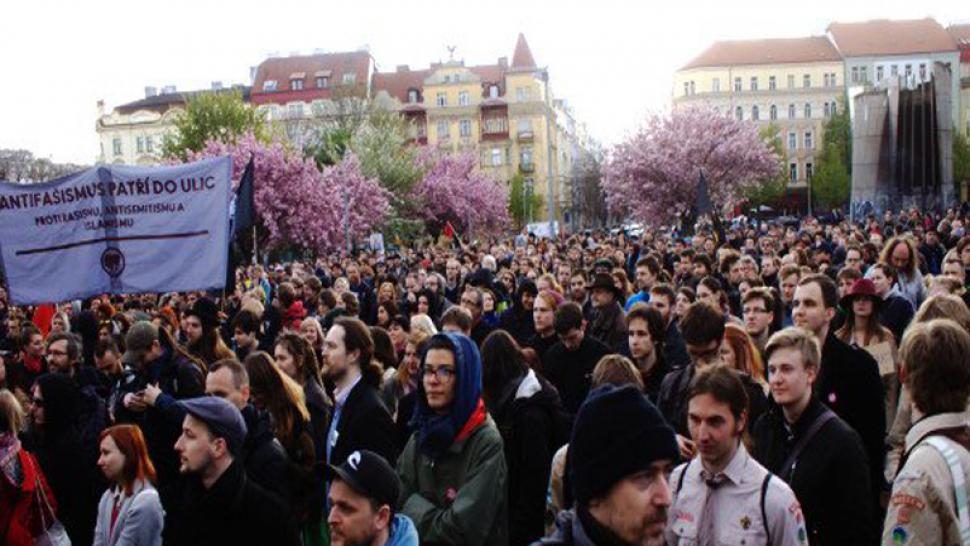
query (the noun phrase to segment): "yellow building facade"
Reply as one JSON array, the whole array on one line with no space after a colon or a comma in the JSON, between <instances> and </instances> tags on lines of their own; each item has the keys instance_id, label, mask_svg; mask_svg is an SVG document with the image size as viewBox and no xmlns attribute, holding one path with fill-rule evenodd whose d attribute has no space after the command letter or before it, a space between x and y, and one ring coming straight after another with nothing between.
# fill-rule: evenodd
<instances>
[{"instance_id":1,"label":"yellow building facade","mask_svg":"<svg viewBox=\"0 0 970 546\"><path fill-rule=\"evenodd\" d=\"M844 65L837 51L825 37L718 42L674 74L673 105L700 104L711 106L739 119L756 123L763 129L773 124L782 142L790 186L806 188L814 174L816 157L820 153L825 122L833 114L845 108Z\"/></svg>"}]
</instances>

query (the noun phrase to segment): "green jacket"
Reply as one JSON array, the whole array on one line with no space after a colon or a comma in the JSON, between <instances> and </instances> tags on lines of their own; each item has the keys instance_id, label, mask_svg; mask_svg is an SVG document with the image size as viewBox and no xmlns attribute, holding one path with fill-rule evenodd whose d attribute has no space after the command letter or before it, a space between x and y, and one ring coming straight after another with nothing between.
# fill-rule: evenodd
<instances>
[{"instance_id":1,"label":"green jacket","mask_svg":"<svg viewBox=\"0 0 970 546\"><path fill-rule=\"evenodd\" d=\"M416 431L411 437L398 461L398 472L402 480L400 512L410 517L416 526L423 545L428 546L506 546L508 542L507 515L507 471L501 436L492 418L488 416L485 422L465 438L452 444L437 461L433 461L420 453Z\"/></svg>"}]
</instances>

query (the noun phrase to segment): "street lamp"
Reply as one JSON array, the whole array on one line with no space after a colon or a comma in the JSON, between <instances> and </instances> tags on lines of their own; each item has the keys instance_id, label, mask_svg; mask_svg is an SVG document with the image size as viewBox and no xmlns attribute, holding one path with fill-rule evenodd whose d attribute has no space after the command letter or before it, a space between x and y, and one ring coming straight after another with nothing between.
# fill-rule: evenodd
<instances>
[{"instance_id":1,"label":"street lamp","mask_svg":"<svg viewBox=\"0 0 970 546\"><path fill-rule=\"evenodd\" d=\"M550 234L555 235L556 233L554 218L554 213L555 209L553 192L554 186L552 160L553 162L552 151L551 129L552 117L552 106L550 101L549 76L548 68L543 68L535 71L535 77L544 82L544 104L546 120L546 138L547 150L546 154L547 172L547 184L549 228Z\"/></svg>"}]
</instances>

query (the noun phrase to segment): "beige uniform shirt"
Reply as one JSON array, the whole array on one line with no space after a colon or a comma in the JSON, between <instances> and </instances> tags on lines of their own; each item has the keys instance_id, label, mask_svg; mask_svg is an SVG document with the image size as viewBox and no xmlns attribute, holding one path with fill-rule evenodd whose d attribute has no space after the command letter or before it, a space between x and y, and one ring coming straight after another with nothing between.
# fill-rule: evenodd
<instances>
[{"instance_id":1,"label":"beige uniform shirt","mask_svg":"<svg viewBox=\"0 0 970 546\"><path fill-rule=\"evenodd\" d=\"M710 489L701 477L702 463L698 459L679 466L672 474L670 483L674 496L665 533L667 546L693 546L698 544L700 520L709 494L713 503L713 542L718 545L761 546L766 544L767 536L761 509L761 488L768 471L752 458L741 444L737 453L724 471L727 480L715 490ZM776 475L770 481L765 500L765 512L772 546L799 546L808 544L801 508L789 486ZM677 491L681 475L686 471L682 487Z\"/></svg>"},{"instance_id":2,"label":"beige uniform shirt","mask_svg":"<svg viewBox=\"0 0 970 546\"><path fill-rule=\"evenodd\" d=\"M954 487L949 466L941 453L936 448L919 440L934 430L963 426L967 424L969 415L965 413L949 413L927 417L917 422L905 436L909 455L905 465L895 479L884 527L882 543L886 545L927 546L941 546L960 545L959 520L957 513ZM948 439L944 438L957 453L966 476L970 479L970 452Z\"/></svg>"}]
</instances>

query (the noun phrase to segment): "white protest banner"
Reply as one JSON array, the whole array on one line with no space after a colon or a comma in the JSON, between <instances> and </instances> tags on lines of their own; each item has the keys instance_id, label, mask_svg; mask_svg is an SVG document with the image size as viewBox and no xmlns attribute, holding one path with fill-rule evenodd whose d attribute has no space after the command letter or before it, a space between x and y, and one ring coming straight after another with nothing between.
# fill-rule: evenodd
<instances>
[{"instance_id":1,"label":"white protest banner","mask_svg":"<svg viewBox=\"0 0 970 546\"><path fill-rule=\"evenodd\" d=\"M135 293L217 289L225 286L228 255L229 206L232 168L231 158L227 156L181 165L153 167L99 166L53 181L29 185L0 182L0 263L7 281L11 300L16 304L59 302L107 293Z\"/></svg>"}]
</instances>

